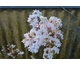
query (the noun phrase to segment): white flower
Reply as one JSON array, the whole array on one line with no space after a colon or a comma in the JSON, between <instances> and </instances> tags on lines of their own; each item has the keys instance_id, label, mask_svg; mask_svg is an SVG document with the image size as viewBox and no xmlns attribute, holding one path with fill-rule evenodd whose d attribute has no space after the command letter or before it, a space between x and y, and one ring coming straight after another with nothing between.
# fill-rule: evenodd
<instances>
[{"instance_id":1,"label":"white flower","mask_svg":"<svg viewBox=\"0 0 80 65\"><path fill-rule=\"evenodd\" d=\"M29 35L29 33L25 33L27 34L24 34L24 37L27 39L31 39Z\"/></svg>"},{"instance_id":2,"label":"white flower","mask_svg":"<svg viewBox=\"0 0 80 65\"><path fill-rule=\"evenodd\" d=\"M40 47L42 45L46 46L46 42L47 42L45 38L36 38L35 36L34 41L36 41L35 45L39 46Z\"/></svg>"},{"instance_id":3,"label":"white flower","mask_svg":"<svg viewBox=\"0 0 80 65\"><path fill-rule=\"evenodd\" d=\"M56 17L52 16L51 18L50 16L49 22L53 24L57 29L59 26L62 27L62 22L61 24L62 21Z\"/></svg>"},{"instance_id":4,"label":"white flower","mask_svg":"<svg viewBox=\"0 0 80 65\"><path fill-rule=\"evenodd\" d=\"M41 45L47 46L46 45L47 41L46 38L42 38L40 39Z\"/></svg>"},{"instance_id":5,"label":"white flower","mask_svg":"<svg viewBox=\"0 0 80 65\"><path fill-rule=\"evenodd\" d=\"M43 58L45 58L46 55L48 57L46 58L52 59L53 57L53 53L51 51L54 49L50 48L46 48L45 47L44 52L43 56L44 54Z\"/></svg>"},{"instance_id":6,"label":"white flower","mask_svg":"<svg viewBox=\"0 0 80 65\"><path fill-rule=\"evenodd\" d=\"M13 58L15 58L14 55Z\"/></svg>"},{"instance_id":7,"label":"white flower","mask_svg":"<svg viewBox=\"0 0 80 65\"><path fill-rule=\"evenodd\" d=\"M30 57L33 59L36 59L31 55Z\"/></svg>"},{"instance_id":8,"label":"white flower","mask_svg":"<svg viewBox=\"0 0 80 65\"><path fill-rule=\"evenodd\" d=\"M33 10L34 12L32 14L38 17L39 17L43 14L38 10Z\"/></svg>"},{"instance_id":9,"label":"white flower","mask_svg":"<svg viewBox=\"0 0 80 65\"><path fill-rule=\"evenodd\" d=\"M32 45L28 47L28 50L33 53L37 53L39 48L39 45L35 43L32 44Z\"/></svg>"},{"instance_id":10,"label":"white flower","mask_svg":"<svg viewBox=\"0 0 80 65\"><path fill-rule=\"evenodd\" d=\"M47 26L48 30L52 32L53 30L55 33L56 29L52 23L48 23Z\"/></svg>"},{"instance_id":11,"label":"white flower","mask_svg":"<svg viewBox=\"0 0 80 65\"><path fill-rule=\"evenodd\" d=\"M53 16L51 16L49 20L49 22L55 24L57 21L57 17Z\"/></svg>"},{"instance_id":12,"label":"white flower","mask_svg":"<svg viewBox=\"0 0 80 65\"><path fill-rule=\"evenodd\" d=\"M48 54L44 54L43 52L43 58L46 59L48 58L45 58L49 55Z\"/></svg>"},{"instance_id":13,"label":"white flower","mask_svg":"<svg viewBox=\"0 0 80 65\"><path fill-rule=\"evenodd\" d=\"M24 45L25 45L25 47L29 46L29 45L33 43L31 42L33 41L30 40L26 41Z\"/></svg>"},{"instance_id":14,"label":"white flower","mask_svg":"<svg viewBox=\"0 0 80 65\"><path fill-rule=\"evenodd\" d=\"M47 17L40 16L40 21L41 19L40 23L45 24L49 23L48 22L48 21Z\"/></svg>"},{"instance_id":15,"label":"white flower","mask_svg":"<svg viewBox=\"0 0 80 65\"><path fill-rule=\"evenodd\" d=\"M11 56L12 58L16 58L12 55Z\"/></svg>"},{"instance_id":16,"label":"white flower","mask_svg":"<svg viewBox=\"0 0 80 65\"><path fill-rule=\"evenodd\" d=\"M50 52L50 54L48 54L48 58L51 59L53 58L53 56Z\"/></svg>"},{"instance_id":17,"label":"white flower","mask_svg":"<svg viewBox=\"0 0 80 65\"><path fill-rule=\"evenodd\" d=\"M62 23L61 19L57 19L57 24L61 27L62 27Z\"/></svg>"},{"instance_id":18,"label":"white flower","mask_svg":"<svg viewBox=\"0 0 80 65\"><path fill-rule=\"evenodd\" d=\"M39 50L31 47L28 47L28 50L33 53L37 53L38 51Z\"/></svg>"},{"instance_id":19,"label":"white flower","mask_svg":"<svg viewBox=\"0 0 80 65\"><path fill-rule=\"evenodd\" d=\"M44 51L45 54L48 54L51 50L51 48L45 48Z\"/></svg>"},{"instance_id":20,"label":"white flower","mask_svg":"<svg viewBox=\"0 0 80 65\"><path fill-rule=\"evenodd\" d=\"M8 56L12 55L10 54L12 53L7 53Z\"/></svg>"},{"instance_id":21,"label":"white flower","mask_svg":"<svg viewBox=\"0 0 80 65\"><path fill-rule=\"evenodd\" d=\"M1 49L1 51L4 51L6 49Z\"/></svg>"},{"instance_id":22,"label":"white flower","mask_svg":"<svg viewBox=\"0 0 80 65\"><path fill-rule=\"evenodd\" d=\"M61 43L59 39L55 38L54 38L51 36L49 36L49 41L51 44L53 40L53 44L58 47L62 46L61 45Z\"/></svg>"},{"instance_id":23,"label":"white flower","mask_svg":"<svg viewBox=\"0 0 80 65\"><path fill-rule=\"evenodd\" d=\"M6 51L3 45L1 51Z\"/></svg>"},{"instance_id":24,"label":"white flower","mask_svg":"<svg viewBox=\"0 0 80 65\"><path fill-rule=\"evenodd\" d=\"M34 39L30 38L30 33L28 33L24 34L24 37L27 37L21 41L24 43L25 47L26 47L32 44L33 40Z\"/></svg>"},{"instance_id":25,"label":"white flower","mask_svg":"<svg viewBox=\"0 0 80 65\"><path fill-rule=\"evenodd\" d=\"M59 47L58 49L55 45L53 48L53 49L57 55L58 53L59 55Z\"/></svg>"},{"instance_id":26,"label":"white flower","mask_svg":"<svg viewBox=\"0 0 80 65\"><path fill-rule=\"evenodd\" d=\"M34 49L34 53L37 53L38 51L38 49Z\"/></svg>"},{"instance_id":27,"label":"white flower","mask_svg":"<svg viewBox=\"0 0 80 65\"><path fill-rule=\"evenodd\" d=\"M30 24L31 25L34 27L37 27L38 26L38 22L39 22L37 18L34 18Z\"/></svg>"},{"instance_id":28,"label":"white flower","mask_svg":"<svg viewBox=\"0 0 80 65\"><path fill-rule=\"evenodd\" d=\"M57 20L57 17L53 16L51 16L49 20L50 23L56 24Z\"/></svg>"},{"instance_id":29,"label":"white flower","mask_svg":"<svg viewBox=\"0 0 80 65\"><path fill-rule=\"evenodd\" d=\"M33 26L33 28L37 27L37 23L36 22L32 22L34 23L29 24Z\"/></svg>"},{"instance_id":30,"label":"white flower","mask_svg":"<svg viewBox=\"0 0 80 65\"><path fill-rule=\"evenodd\" d=\"M36 30L32 28L30 31L30 35L33 37L37 36L36 35L35 31L36 33Z\"/></svg>"},{"instance_id":31,"label":"white flower","mask_svg":"<svg viewBox=\"0 0 80 65\"><path fill-rule=\"evenodd\" d=\"M29 17L27 21L28 22L30 23L34 21L33 20L34 15L29 15Z\"/></svg>"},{"instance_id":32,"label":"white flower","mask_svg":"<svg viewBox=\"0 0 80 65\"><path fill-rule=\"evenodd\" d=\"M11 47L14 48L17 46L12 44Z\"/></svg>"},{"instance_id":33,"label":"white flower","mask_svg":"<svg viewBox=\"0 0 80 65\"><path fill-rule=\"evenodd\" d=\"M21 51L17 54L22 55L25 53L22 51Z\"/></svg>"},{"instance_id":34,"label":"white flower","mask_svg":"<svg viewBox=\"0 0 80 65\"><path fill-rule=\"evenodd\" d=\"M47 29L47 25L45 24L40 24L40 29L45 28L43 29Z\"/></svg>"},{"instance_id":35,"label":"white flower","mask_svg":"<svg viewBox=\"0 0 80 65\"><path fill-rule=\"evenodd\" d=\"M61 43L59 39L54 38L54 42L55 46L60 47L62 43Z\"/></svg>"},{"instance_id":36,"label":"white flower","mask_svg":"<svg viewBox=\"0 0 80 65\"><path fill-rule=\"evenodd\" d=\"M34 40L35 41L37 42L33 43L39 46L42 46L40 45L44 42L40 39L42 38L35 37Z\"/></svg>"},{"instance_id":37,"label":"white flower","mask_svg":"<svg viewBox=\"0 0 80 65\"><path fill-rule=\"evenodd\" d=\"M21 50L17 49L15 50L18 52Z\"/></svg>"},{"instance_id":38,"label":"white flower","mask_svg":"<svg viewBox=\"0 0 80 65\"><path fill-rule=\"evenodd\" d=\"M31 23L35 21L32 20L36 18L35 15L29 15L29 17L27 21L27 22Z\"/></svg>"},{"instance_id":39,"label":"white flower","mask_svg":"<svg viewBox=\"0 0 80 65\"><path fill-rule=\"evenodd\" d=\"M12 53L14 53L14 50L11 50Z\"/></svg>"},{"instance_id":40,"label":"white flower","mask_svg":"<svg viewBox=\"0 0 80 65\"><path fill-rule=\"evenodd\" d=\"M48 31L44 28L40 28L37 32L36 30L36 35L37 35L41 38L47 38L48 36Z\"/></svg>"},{"instance_id":41,"label":"white flower","mask_svg":"<svg viewBox=\"0 0 80 65\"><path fill-rule=\"evenodd\" d=\"M62 39L63 41L63 35L60 33L55 33L54 38Z\"/></svg>"},{"instance_id":42,"label":"white flower","mask_svg":"<svg viewBox=\"0 0 80 65\"><path fill-rule=\"evenodd\" d=\"M54 38L52 36L48 36L50 37L48 38L50 43L52 43L53 40L54 42Z\"/></svg>"}]
</instances>

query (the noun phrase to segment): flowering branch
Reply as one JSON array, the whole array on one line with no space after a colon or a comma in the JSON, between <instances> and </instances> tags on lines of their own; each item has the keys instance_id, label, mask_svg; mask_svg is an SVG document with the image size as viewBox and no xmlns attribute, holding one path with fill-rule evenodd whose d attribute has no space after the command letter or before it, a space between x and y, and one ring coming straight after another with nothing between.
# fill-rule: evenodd
<instances>
[{"instance_id":1,"label":"flowering branch","mask_svg":"<svg viewBox=\"0 0 80 65\"><path fill-rule=\"evenodd\" d=\"M32 27L32 29L30 30L31 31L25 34L24 35L25 39L22 40L23 44L24 42L25 47L28 47L28 51L32 52L33 53L37 53L40 47L43 46L44 48L43 58L45 59L49 59L47 58L52 59L55 54L59 54L59 50L60 51L58 47L60 47L62 43L59 41L63 39L63 35L60 29L59 31L59 28L62 27L62 21L58 18L54 16L51 16L49 20L48 21L47 17L43 17L41 12L38 10L32 10L34 11L31 16L30 14L29 17L27 21L29 22Z\"/></svg>"},{"instance_id":2,"label":"flowering branch","mask_svg":"<svg viewBox=\"0 0 80 65\"><path fill-rule=\"evenodd\" d=\"M12 45L8 44L7 47L7 51L4 47L3 45L1 51L0 55L2 55L3 54L6 60L7 59L18 59L20 56L21 58L24 53L25 52L21 51L17 48L16 49L16 45L10 44ZM7 52L8 50L8 54Z\"/></svg>"}]
</instances>

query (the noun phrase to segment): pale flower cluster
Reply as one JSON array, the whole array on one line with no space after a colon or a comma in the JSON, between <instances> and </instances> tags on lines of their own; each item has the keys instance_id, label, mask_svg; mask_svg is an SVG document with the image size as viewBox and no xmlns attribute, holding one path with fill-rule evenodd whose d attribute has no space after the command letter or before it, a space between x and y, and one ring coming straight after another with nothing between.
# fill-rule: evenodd
<instances>
[{"instance_id":1,"label":"pale flower cluster","mask_svg":"<svg viewBox=\"0 0 80 65\"><path fill-rule=\"evenodd\" d=\"M25 47L28 47L28 50L33 53L37 53L40 47L43 46L44 46L44 50L43 57L45 59L50 58L48 59L52 59L55 54L59 54L59 50L60 51L58 47L60 47L62 43L59 41L63 39L63 35L60 29L59 31L59 28L62 27L62 21L58 18L54 16L51 16L49 20L48 21L47 17L43 17L41 12L38 10L32 10L35 11L31 14L33 15L29 15L28 21L32 27L32 29L30 30L31 31L25 34L24 35L25 39L22 40L23 44L24 42Z\"/></svg>"},{"instance_id":2,"label":"pale flower cluster","mask_svg":"<svg viewBox=\"0 0 80 65\"><path fill-rule=\"evenodd\" d=\"M7 49L3 47L5 46L2 46L1 53L0 55L4 55L4 58L7 59L18 59L22 57L23 54L24 56L24 52L19 50L19 49L15 47L17 46L13 44L9 44L8 43L7 48Z\"/></svg>"}]
</instances>

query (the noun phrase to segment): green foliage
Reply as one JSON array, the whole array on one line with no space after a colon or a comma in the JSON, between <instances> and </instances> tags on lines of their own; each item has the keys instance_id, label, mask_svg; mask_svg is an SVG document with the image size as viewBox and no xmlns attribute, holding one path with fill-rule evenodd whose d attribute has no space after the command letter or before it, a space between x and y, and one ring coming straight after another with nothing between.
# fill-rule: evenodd
<instances>
[{"instance_id":1,"label":"green foliage","mask_svg":"<svg viewBox=\"0 0 80 65\"><path fill-rule=\"evenodd\" d=\"M80 59L76 53L73 54L77 57L74 59Z\"/></svg>"}]
</instances>

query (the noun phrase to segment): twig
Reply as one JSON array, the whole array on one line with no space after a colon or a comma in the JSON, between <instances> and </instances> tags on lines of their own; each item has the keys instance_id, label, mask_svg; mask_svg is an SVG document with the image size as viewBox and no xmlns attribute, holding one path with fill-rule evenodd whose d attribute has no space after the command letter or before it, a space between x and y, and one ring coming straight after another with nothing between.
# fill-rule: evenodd
<instances>
[{"instance_id":1,"label":"twig","mask_svg":"<svg viewBox=\"0 0 80 65\"><path fill-rule=\"evenodd\" d=\"M65 7L59 6L71 15L80 21L80 19L75 16L72 14L66 9L64 8Z\"/></svg>"}]
</instances>

